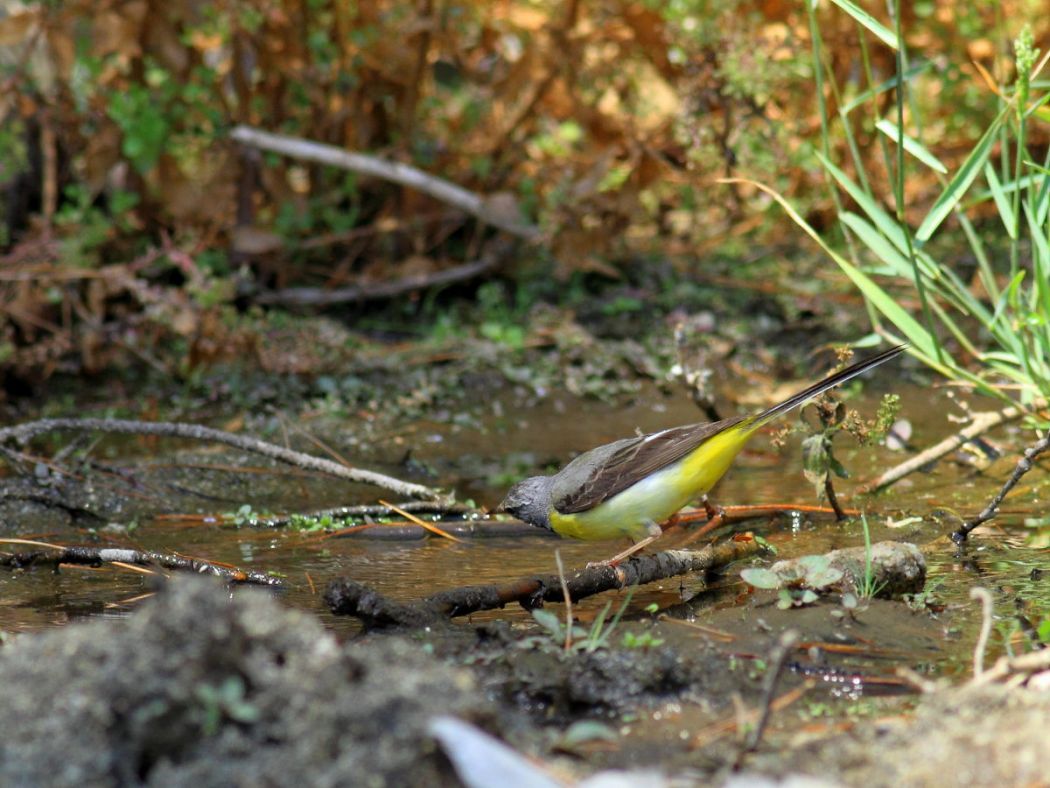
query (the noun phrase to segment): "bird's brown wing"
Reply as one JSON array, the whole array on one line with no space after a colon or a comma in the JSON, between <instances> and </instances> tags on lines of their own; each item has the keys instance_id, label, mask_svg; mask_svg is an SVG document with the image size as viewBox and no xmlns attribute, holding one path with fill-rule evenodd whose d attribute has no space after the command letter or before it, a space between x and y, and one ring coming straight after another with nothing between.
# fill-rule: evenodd
<instances>
[{"instance_id":1,"label":"bird's brown wing","mask_svg":"<svg viewBox=\"0 0 1050 788\"><path fill-rule=\"evenodd\" d=\"M739 417L715 422L688 425L618 442L583 454L558 473L555 480L553 506L561 514L571 514L589 510L630 487L655 472L683 458L706 440L743 420Z\"/></svg>"}]
</instances>

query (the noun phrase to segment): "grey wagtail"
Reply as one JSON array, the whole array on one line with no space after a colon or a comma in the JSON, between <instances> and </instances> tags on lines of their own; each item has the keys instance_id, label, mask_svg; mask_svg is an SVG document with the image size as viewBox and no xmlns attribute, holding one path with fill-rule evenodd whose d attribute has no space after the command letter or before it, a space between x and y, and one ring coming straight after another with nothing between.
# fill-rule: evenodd
<instances>
[{"instance_id":1,"label":"grey wagtail","mask_svg":"<svg viewBox=\"0 0 1050 788\"><path fill-rule=\"evenodd\" d=\"M597 541L629 537L635 546L608 561L614 564L653 541L663 532L659 525L689 503L707 493L720 479L753 434L765 424L794 408L900 354L907 346L903 344L845 368L758 414L671 428L646 435L618 440L583 453L553 475L529 477L513 486L499 508L530 524L553 531L564 537Z\"/></svg>"}]
</instances>

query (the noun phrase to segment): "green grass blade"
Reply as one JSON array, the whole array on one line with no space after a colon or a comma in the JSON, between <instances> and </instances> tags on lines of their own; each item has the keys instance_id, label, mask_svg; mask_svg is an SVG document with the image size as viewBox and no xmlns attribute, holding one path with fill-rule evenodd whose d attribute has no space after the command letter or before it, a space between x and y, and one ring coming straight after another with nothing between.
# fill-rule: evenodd
<instances>
[{"instance_id":1,"label":"green grass blade","mask_svg":"<svg viewBox=\"0 0 1050 788\"><path fill-rule=\"evenodd\" d=\"M906 134L902 134L895 123L882 119L875 124L878 130L896 142L901 138L905 151L928 167L941 174L947 174L948 170L940 161L917 140Z\"/></svg>"},{"instance_id":2,"label":"green grass blade","mask_svg":"<svg viewBox=\"0 0 1050 788\"><path fill-rule=\"evenodd\" d=\"M998 115L972 150L959 170L946 187L916 232L916 238L921 242L928 240L956 205L981 171L990 153L997 134L1009 110L1008 105Z\"/></svg>"},{"instance_id":3,"label":"green grass blade","mask_svg":"<svg viewBox=\"0 0 1050 788\"><path fill-rule=\"evenodd\" d=\"M849 0L832 0L832 2L844 11L885 44L895 50L899 49L899 43L897 37L892 31L877 20L869 13Z\"/></svg>"},{"instance_id":4,"label":"green grass blade","mask_svg":"<svg viewBox=\"0 0 1050 788\"><path fill-rule=\"evenodd\" d=\"M848 115L854 110L876 96L896 88L899 83L897 77L894 76L862 92L843 105L840 111L841 114ZM930 69L933 65L932 61L926 61L910 67L905 74L904 82L909 82L916 76Z\"/></svg>"},{"instance_id":5,"label":"green grass blade","mask_svg":"<svg viewBox=\"0 0 1050 788\"><path fill-rule=\"evenodd\" d=\"M1050 244L1045 233L1025 200L1024 211L1032 241L1032 253L1033 273L1036 284L1035 290L1038 294L1038 301L1035 310L1045 326L1050 319L1050 259Z\"/></svg>"},{"instance_id":6,"label":"green grass blade","mask_svg":"<svg viewBox=\"0 0 1050 788\"><path fill-rule=\"evenodd\" d=\"M882 288L862 271L835 251L805 220L783 196L766 185L750 179L736 178L718 179L722 183L747 183L768 194L782 207L791 219L825 251L862 293L869 302L897 328L919 353L927 358L932 366L942 369L946 367L933 360L939 355L946 360L950 361L946 353L938 350L936 339Z\"/></svg>"},{"instance_id":7,"label":"green grass blade","mask_svg":"<svg viewBox=\"0 0 1050 788\"><path fill-rule=\"evenodd\" d=\"M988 182L991 193L1001 219L1011 239L1016 239L1016 223L1012 206L993 167L987 161L984 166L985 177Z\"/></svg>"},{"instance_id":8,"label":"green grass blade","mask_svg":"<svg viewBox=\"0 0 1050 788\"><path fill-rule=\"evenodd\" d=\"M822 165L864 212L879 231L885 235L899 251L906 251L908 246L904 231L894 218L882 208L874 198L865 192L845 173L819 152L817 156Z\"/></svg>"}]
</instances>

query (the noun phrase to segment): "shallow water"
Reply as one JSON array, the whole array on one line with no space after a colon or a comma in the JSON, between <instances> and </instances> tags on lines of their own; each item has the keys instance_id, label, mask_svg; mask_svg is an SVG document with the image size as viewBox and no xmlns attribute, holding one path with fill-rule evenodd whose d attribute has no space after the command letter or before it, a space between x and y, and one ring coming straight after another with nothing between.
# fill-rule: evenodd
<instances>
[{"instance_id":1,"label":"shallow water","mask_svg":"<svg viewBox=\"0 0 1050 788\"><path fill-rule=\"evenodd\" d=\"M996 597L1003 631L1009 631L1016 598L1029 601L1036 617L1050 615L1050 558L1041 543L1048 526L1026 527L1025 522L1040 515L1046 480L1036 470L1007 501L1007 514L973 536L964 558L943 537L955 526L950 510L967 516L981 508L1014 464L1009 455L983 474L952 460L942 461L929 473L913 475L884 494L852 502L853 479L837 484L843 503L865 508L872 538L914 541L927 553L929 579L941 608L939 614L915 613L902 604L873 606L866 612L872 654L856 662L863 670L878 667L880 650L933 673L956 674L967 666L980 614L967 595L974 584L991 588ZM239 527L168 518L142 522L129 536L102 537L120 545L187 555L283 575L288 589L281 594L293 605L318 614L332 628L347 635L358 631L354 621L329 615L320 598L328 581L348 576L397 599L410 600L459 585L503 582L525 575L556 572L555 550L568 569L612 555L621 545L566 542L537 532L535 536L478 538L457 544L435 537L399 542L333 537L284 529ZM489 482L497 459L511 453L536 466L563 461L577 451L638 431L649 431L695 419L695 408L683 398L655 395L627 409L550 397L532 403L498 400L483 408L475 420L457 426L422 422L408 426L391 445L411 444L414 459L436 469L441 483L492 507L505 491ZM116 568L64 567L56 573L43 569L0 573L0 628L10 631L32 630L90 617L124 616L149 594L155 577ZM742 653L750 648L754 620L768 613L756 605L734 571L709 588L698 578L673 579L641 589L632 597L630 619L651 604L722 630L732 618L745 622L735 630ZM797 436L781 451L774 450L766 436L758 436L712 496L720 503L814 502L813 490L801 473ZM863 544L863 530L856 520L841 525L829 517L784 517L735 525L735 529L760 532L785 558ZM331 484L277 476L276 498L271 484L264 509L305 511L346 501ZM914 446L927 446L950 430L943 416L949 406L941 394L902 389L903 415L915 425ZM907 456L882 447L860 449L844 434L836 440L840 458L860 482ZM500 618L526 624L530 615L515 607L474 615L473 622ZM236 501L251 501L251 484L228 489L230 505L212 503L198 509L236 510ZM586 621L606 604L605 597L579 603L577 613ZM861 410L873 412L875 397L865 397ZM682 632L668 637L687 640L697 635ZM232 593L270 593L240 588ZM1002 650L1002 636L992 646ZM695 597L687 607L682 597Z\"/></svg>"}]
</instances>

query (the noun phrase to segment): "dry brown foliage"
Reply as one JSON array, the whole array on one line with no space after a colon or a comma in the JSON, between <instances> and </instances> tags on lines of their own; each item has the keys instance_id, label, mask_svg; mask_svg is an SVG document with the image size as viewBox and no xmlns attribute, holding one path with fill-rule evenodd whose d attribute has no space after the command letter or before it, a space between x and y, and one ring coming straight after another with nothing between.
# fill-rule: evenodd
<instances>
[{"instance_id":1,"label":"dry brown foliage","mask_svg":"<svg viewBox=\"0 0 1050 788\"><path fill-rule=\"evenodd\" d=\"M813 167L798 167L820 136L809 64L809 27L800 4L774 0L585 3L579 0L540 4L517 0L219 0L70 0L14 4L0 20L0 197L8 216L0 246L21 242L2 262L3 363L44 373L76 348L83 369L103 368L115 341L105 327L118 325L188 338L194 360L208 359L229 336L203 341L216 305L233 299L230 266L199 261L202 250L227 249L231 266L248 265L255 282L271 288L297 283L336 286L422 273L477 255L484 232L476 223L415 192L290 160L239 151L225 135L238 122L415 164L540 222L560 276L583 269L617 275L609 260L635 251L681 252L707 248L764 205L747 187L715 185L718 176L754 176L807 205L817 221L827 208L821 177ZM1031 16L1045 34L1049 23L1022 0L964 9L943 0L908 10L909 43L934 61L943 52L957 63L914 87L925 106L938 107L923 118L947 164L965 155L994 96L974 65L958 64L958 52L1005 80L1010 20ZM821 19L829 69L841 84L860 83L856 26L845 14L824 10ZM884 79L894 71L890 52L872 44L873 69ZM917 202L935 185L931 176L910 184ZM863 145L872 144L874 132L859 122L855 130Z\"/></svg>"}]
</instances>

